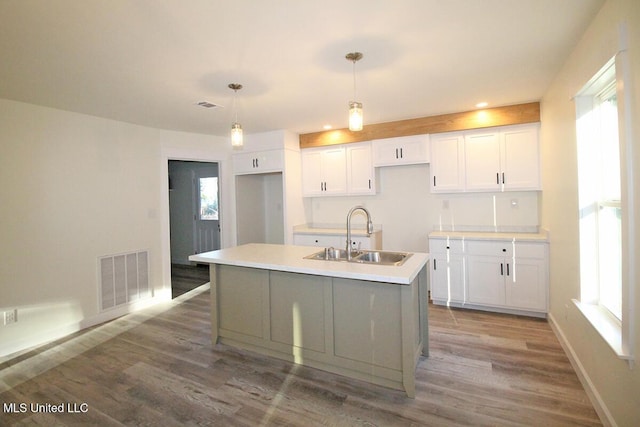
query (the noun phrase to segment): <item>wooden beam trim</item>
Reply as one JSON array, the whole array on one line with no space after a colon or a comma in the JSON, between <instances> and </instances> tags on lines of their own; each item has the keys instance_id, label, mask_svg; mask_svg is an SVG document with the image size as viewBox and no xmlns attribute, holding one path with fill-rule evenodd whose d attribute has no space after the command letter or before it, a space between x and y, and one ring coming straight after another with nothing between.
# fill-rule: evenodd
<instances>
[{"instance_id":1,"label":"wooden beam trim","mask_svg":"<svg viewBox=\"0 0 640 427\"><path fill-rule=\"evenodd\" d=\"M414 135L439 133L527 123L540 122L540 102L530 103L499 107L411 119L367 125L359 132L352 132L347 129L340 129L299 135L300 148L307 148L359 142L371 140Z\"/></svg>"}]
</instances>

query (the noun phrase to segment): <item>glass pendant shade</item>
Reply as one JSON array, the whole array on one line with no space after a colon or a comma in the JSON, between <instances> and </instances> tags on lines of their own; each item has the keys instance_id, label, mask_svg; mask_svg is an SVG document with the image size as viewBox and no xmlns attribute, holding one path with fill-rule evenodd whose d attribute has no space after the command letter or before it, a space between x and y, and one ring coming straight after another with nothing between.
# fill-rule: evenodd
<instances>
[{"instance_id":1,"label":"glass pendant shade","mask_svg":"<svg viewBox=\"0 0 640 427\"><path fill-rule=\"evenodd\" d=\"M361 131L363 128L363 116L362 103L355 101L351 101L349 104L349 131Z\"/></svg>"},{"instance_id":2,"label":"glass pendant shade","mask_svg":"<svg viewBox=\"0 0 640 427\"><path fill-rule=\"evenodd\" d=\"M237 123L233 123L231 130L231 137L232 147L237 148L239 148L243 146L243 132L242 128L240 124L236 122Z\"/></svg>"},{"instance_id":3,"label":"glass pendant shade","mask_svg":"<svg viewBox=\"0 0 640 427\"><path fill-rule=\"evenodd\" d=\"M242 127L238 121L237 107L236 104L237 91L243 88L242 84L236 83L231 83L227 86L234 91L233 108L235 112L235 120L231 128L231 138L232 148L237 149L243 149L243 132Z\"/></svg>"}]
</instances>

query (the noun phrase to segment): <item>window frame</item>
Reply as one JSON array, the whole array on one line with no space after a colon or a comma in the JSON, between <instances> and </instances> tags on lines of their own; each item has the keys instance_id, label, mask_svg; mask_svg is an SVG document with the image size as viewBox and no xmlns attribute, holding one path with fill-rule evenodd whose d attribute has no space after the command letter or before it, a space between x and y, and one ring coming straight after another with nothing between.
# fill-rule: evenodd
<instances>
[{"instance_id":1,"label":"window frame","mask_svg":"<svg viewBox=\"0 0 640 427\"><path fill-rule=\"evenodd\" d=\"M580 146L582 139L593 128L581 129L580 119L598 107L598 97L605 98L615 89L618 123L618 139L620 170L620 200L600 198L582 206L584 199L580 205L580 299L572 300L585 317L609 345L619 358L628 360L631 368L634 359L633 350L633 323L635 316L632 297L635 286L635 274L633 256L635 250L634 233L634 217L633 179L631 110L628 101L631 97L630 85L631 77L629 60L626 50L621 50L603 66L575 97L578 144L578 164L581 159ZM597 243L597 236L585 237L585 230L598 230L596 222L601 206L612 207L619 207L621 211L620 227L621 231L621 284L620 289L621 318L619 319L600 303L600 283L597 284L597 292L594 291L593 278L588 278L584 271L589 271L587 264L590 255L597 255L598 248L589 247L593 243ZM585 184L581 176L579 167L578 191L580 200ZM607 76L612 77L616 83L612 86L607 80ZM593 213L593 219L587 218Z\"/></svg>"}]
</instances>

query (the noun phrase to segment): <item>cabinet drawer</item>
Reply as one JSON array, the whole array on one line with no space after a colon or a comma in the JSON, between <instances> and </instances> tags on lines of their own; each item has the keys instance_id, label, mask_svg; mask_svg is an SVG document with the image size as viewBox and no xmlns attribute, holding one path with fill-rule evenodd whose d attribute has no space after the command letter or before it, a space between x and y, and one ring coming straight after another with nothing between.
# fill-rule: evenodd
<instances>
[{"instance_id":1,"label":"cabinet drawer","mask_svg":"<svg viewBox=\"0 0 640 427\"><path fill-rule=\"evenodd\" d=\"M516 243L514 250L515 251L514 256L516 258L529 258L544 259L546 254L546 243Z\"/></svg>"},{"instance_id":2,"label":"cabinet drawer","mask_svg":"<svg viewBox=\"0 0 640 427\"><path fill-rule=\"evenodd\" d=\"M466 254L471 255L496 256L505 256L509 257L513 256L513 250L514 242L506 240L502 241L476 241L472 240L466 242Z\"/></svg>"},{"instance_id":3,"label":"cabinet drawer","mask_svg":"<svg viewBox=\"0 0 640 427\"><path fill-rule=\"evenodd\" d=\"M461 239L433 239L429 239L429 253L446 253L449 249L449 253L453 255L463 255L463 243Z\"/></svg>"},{"instance_id":4,"label":"cabinet drawer","mask_svg":"<svg viewBox=\"0 0 640 427\"><path fill-rule=\"evenodd\" d=\"M473 255L499 256L521 258L530 258L543 259L545 256L545 243L530 243L516 242L508 240L503 241L467 241L466 246L466 254Z\"/></svg>"},{"instance_id":5,"label":"cabinet drawer","mask_svg":"<svg viewBox=\"0 0 640 427\"><path fill-rule=\"evenodd\" d=\"M344 245L343 240L339 236L331 235L309 234L294 234L294 245L308 246L331 247L341 247Z\"/></svg>"}]
</instances>

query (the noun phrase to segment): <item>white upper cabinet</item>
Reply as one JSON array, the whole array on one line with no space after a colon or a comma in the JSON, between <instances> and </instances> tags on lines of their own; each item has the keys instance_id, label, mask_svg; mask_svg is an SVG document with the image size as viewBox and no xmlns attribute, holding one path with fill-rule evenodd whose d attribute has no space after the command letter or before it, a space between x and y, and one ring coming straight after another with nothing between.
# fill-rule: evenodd
<instances>
[{"instance_id":1,"label":"white upper cabinet","mask_svg":"<svg viewBox=\"0 0 640 427\"><path fill-rule=\"evenodd\" d=\"M302 176L303 196L308 197L350 195L362 195L375 194L376 190L375 170L372 163L372 156L371 141L362 143L348 144L326 148L315 148L302 150Z\"/></svg>"},{"instance_id":2,"label":"white upper cabinet","mask_svg":"<svg viewBox=\"0 0 640 427\"><path fill-rule=\"evenodd\" d=\"M370 142L364 142L366 143L350 144L346 145L346 156L347 160L346 164L347 178L347 193L351 195L361 195L376 194L375 170L372 161L372 151Z\"/></svg>"},{"instance_id":3,"label":"white upper cabinet","mask_svg":"<svg viewBox=\"0 0 640 427\"><path fill-rule=\"evenodd\" d=\"M284 170L284 150L266 150L268 151L252 152L246 152L234 154L233 161L234 172L236 175L275 172Z\"/></svg>"},{"instance_id":4,"label":"white upper cabinet","mask_svg":"<svg viewBox=\"0 0 640 427\"><path fill-rule=\"evenodd\" d=\"M502 187L501 181L500 152L500 140L498 131L475 133L465 135L464 146L465 168L465 191L500 191Z\"/></svg>"},{"instance_id":5,"label":"white upper cabinet","mask_svg":"<svg viewBox=\"0 0 640 427\"><path fill-rule=\"evenodd\" d=\"M339 147L311 149L302 150L301 156L302 168L302 186L303 196L319 196L342 195L347 193L346 150L343 146Z\"/></svg>"},{"instance_id":6,"label":"white upper cabinet","mask_svg":"<svg viewBox=\"0 0 640 427\"><path fill-rule=\"evenodd\" d=\"M446 134L431 135L430 148L431 161L430 170L430 182L431 191L435 193L440 192L461 192L465 190L464 181L464 137L463 133L446 133Z\"/></svg>"},{"instance_id":7,"label":"white upper cabinet","mask_svg":"<svg viewBox=\"0 0 640 427\"><path fill-rule=\"evenodd\" d=\"M541 190L539 159L540 157L539 150L539 146L538 125L525 125L512 127L502 132L501 139L501 160L504 190Z\"/></svg>"},{"instance_id":8,"label":"white upper cabinet","mask_svg":"<svg viewBox=\"0 0 640 427\"><path fill-rule=\"evenodd\" d=\"M429 135L412 135L414 136L399 137L376 140L373 141L373 164L375 167L400 165L429 163Z\"/></svg>"},{"instance_id":9,"label":"white upper cabinet","mask_svg":"<svg viewBox=\"0 0 640 427\"><path fill-rule=\"evenodd\" d=\"M431 140L431 192L450 192L515 191L541 190L540 180L538 124L521 125L500 127L480 130L432 135Z\"/></svg>"},{"instance_id":10,"label":"white upper cabinet","mask_svg":"<svg viewBox=\"0 0 640 427\"><path fill-rule=\"evenodd\" d=\"M298 135L288 131L280 130L254 134L249 134L245 135L244 146L241 151L233 153L233 171L235 175L254 174L259 174L275 172L284 172L285 168L285 152L299 152L299 139Z\"/></svg>"}]
</instances>

